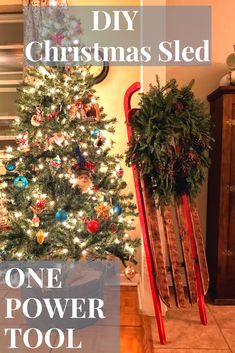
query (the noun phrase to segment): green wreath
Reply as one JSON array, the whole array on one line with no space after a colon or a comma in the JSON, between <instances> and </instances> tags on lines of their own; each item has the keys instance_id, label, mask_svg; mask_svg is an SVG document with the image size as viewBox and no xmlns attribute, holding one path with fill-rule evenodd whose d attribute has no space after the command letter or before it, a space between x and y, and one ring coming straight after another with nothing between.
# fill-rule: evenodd
<instances>
[{"instance_id":1,"label":"green wreath","mask_svg":"<svg viewBox=\"0 0 235 353\"><path fill-rule=\"evenodd\" d=\"M193 79L187 87L179 89L175 79L172 80L163 87L161 87L157 76L157 86L150 85L150 90L145 94L141 94L140 109L133 117L131 123L133 133L126 156L126 161L127 165L136 165L142 176L146 175L151 178L153 190L158 200L158 205L166 205L170 203L173 196L178 197L183 194L185 194L192 198L196 196L205 178L205 170L209 165L209 160L208 151L211 147L212 140L211 135L212 125L210 116L206 111L204 104L196 99L192 91Z\"/></svg>"}]
</instances>

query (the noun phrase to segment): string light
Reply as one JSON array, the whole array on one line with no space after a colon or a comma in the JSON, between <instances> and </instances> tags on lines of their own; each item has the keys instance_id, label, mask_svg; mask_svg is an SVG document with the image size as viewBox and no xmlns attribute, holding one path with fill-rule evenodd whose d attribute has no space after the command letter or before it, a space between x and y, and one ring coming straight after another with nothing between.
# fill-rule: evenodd
<instances>
[{"instance_id":1,"label":"string light","mask_svg":"<svg viewBox=\"0 0 235 353\"><path fill-rule=\"evenodd\" d=\"M50 201L50 206L54 206L55 202L54 201Z\"/></svg>"},{"instance_id":2,"label":"string light","mask_svg":"<svg viewBox=\"0 0 235 353\"><path fill-rule=\"evenodd\" d=\"M22 252L17 252L16 255L19 259L22 258L23 254Z\"/></svg>"},{"instance_id":3,"label":"string light","mask_svg":"<svg viewBox=\"0 0 235 353\"><path fill-rule=\"evenodd\" d=\"M16 218L20 218L22 216L22 212L15 212L15 216Z\"/></svg>"},{"instance_id":4,"label":"string light","mask_svg":"<svg viewBox=\"0 0 235 353\"><path fill-rule=\"evenodd\" d=\"M76 244L80 243L80 239L77 237L75 237L74 240L74 244Z\"/></svg>"},{"instance_id":5,"label":"string light","mask_svg":"<svg viewBox=\"0 0 235 353\"><path fill-rule=\"evenodd\" d=\"M9 145L6 149L7 154L8 153L11 153L13 150L14 149L10 146Z\"/></svg>"},{"instance_id":6,"label":"string light","mask_svg":"<svg viewBox=\"0 0 235 353\"><path fill-rule=\"evenodd\" d=\"M68 254L69 250L68 249L64 249L60 252L65 255Z\"/></svg>"},{"instance_id":7,"label":"string light","mask_svg":"<svg viewBox=\"0 0 235 353\"><path fill-rule=\"evenodd\" d=\"M30 235L32 234L32 232L29 228L29 230L27 230L27 234Z\"/></svg>"},{"instance_id":8,"label":"string light","mask_svg":"<svg viewBox=\"0 0 235 353\"><path fill-rule=\"evenodd\" d=\"M115 244L119 244L120 242L120 240L116 238L114 241Z\"/></svg>"},{"instance_id":9,"label":"string light","mask_svg":"<svg viewBox=\"0 0 235 353\"><path fill-rule=\"evenodd\" d=\"M43 170L44 168L43 164L39 164L39 166L38 166L40 170Z\"/></svg>"},{"instance_id":10,"label":"string light","mask_svg":"<svg viewBox=\"0 0 235 353\"><path fill-rule=\"evenodd\" d=\"M43 135L41 130L40 129L37 133L37 137L42 137Z\"/></svg>"}]
</instances>

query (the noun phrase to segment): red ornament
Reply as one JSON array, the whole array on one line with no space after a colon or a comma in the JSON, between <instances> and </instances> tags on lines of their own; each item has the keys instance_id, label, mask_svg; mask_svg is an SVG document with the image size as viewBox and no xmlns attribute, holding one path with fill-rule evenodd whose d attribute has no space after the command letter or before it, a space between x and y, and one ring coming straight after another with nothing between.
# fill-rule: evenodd
<instances>
[{"instance_id":1,"label":"red ornament","mask_svg":"<svg viewBox=\"0 0 235 353\"><path fill-rule=\"evenodd\" d=\"M92 220L88 222L86 228L88 232L92 234L97 233L100 227L100 222L96 220Z\"/></svg>"},{"instance_id":2,"label":"red ornament","mask_svg":"<svg viewBox=\"0 0 235 353\"><path fill-rule=\"evenodd\" d=\"M55 42L56 44L61 45L62 41L64 38L64 37L61 32L57 32L56 34L52 35L51 36L51 40Z\"/></svg>"},{"instance_id":3,"label":"red ornament","mask_svg":"<svg viewBox=\"0 0 235 353\"><path fill-rule=\"evenodd\" d=\"M88 223L88 219L85 215L83 218L82 216L82 222L86 223L87 221Z\"/></svg>"},{"instance_id":4,"label":"red ornament","mask_svg":"<svg viewBox=\"0 0 235 353\"><path fill-rule=\"evenodd\" d=\"M93 163L89 161L86 161L85 165L85 169L89 170L90 172L94 172L96 168L96 165Z\"/></svg>"},{"instance_id":5,"label":"red ornament","mask_svg":"<svg viewBox=\"0 0 235 353\"><path fill-rule=\"evenodd\" d=\"M96 192L99 190L99 187L96 185L93 185L92 189L95 193Z\"/></svg>"},{"instance_id":6,"label":"red ornament","mask_svg":"<svg viewBox=\"0 0 235 353\"><path fill-rule=\"evenodd\" d=\"M41 200L37 202L35 206L31 207L31 208L35 215L42 213L46 206L46 204L45 200Z\"/></svg>"},{"instance_id":7,"label":"red ornament","mask_svg":"<svg viewBox=\"0 0 235 353\"><path fill-rule=\"evenodd\" d=\"M45 200L41 200L36 203L37 208L42 209L46 208L45 207Z\"/></svg>"},{"instance_id":8,"label":"red ornament","mask_svg":"<svg viewBox=\"0 0 235 353\"><path fill-rule=\"evenodd\" d=\"M50 114L44 119L46 120L50 120L57 116L59 113L60 112L54 112Z\"/></svg>"},{"instance_id":9,"label":"red ornament","mask_svg":"<svg viewBox=\"0 0 235 353\"><path fill-rule=\"evenodd\" d=\"M110 226L110 229L111 233L115 234L116 232L117 234L118 229L118 225L114 223L113 222Z\"/></svg>"}]
</instances>

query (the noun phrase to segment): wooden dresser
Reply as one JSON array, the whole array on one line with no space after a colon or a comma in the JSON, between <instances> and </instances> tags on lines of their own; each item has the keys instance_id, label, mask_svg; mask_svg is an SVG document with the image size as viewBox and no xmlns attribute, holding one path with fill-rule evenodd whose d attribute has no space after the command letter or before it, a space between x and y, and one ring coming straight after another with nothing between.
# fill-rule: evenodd
<instances>
[{"instance_id":1,"label":"wooden dresser","mask_svg":"<svg viewBox=\"0 0 235 353\"><path fill-rule=\"evenodd\" d=\"M210 289L211 295L216 304L235 304L235 87L232 86L228 87L221 87L209 95L210 109L214 125L213 133L215 141L211 155L212 164L209 171L207 226L207 255L211 282Z\"/></svg>"}]
</instances>

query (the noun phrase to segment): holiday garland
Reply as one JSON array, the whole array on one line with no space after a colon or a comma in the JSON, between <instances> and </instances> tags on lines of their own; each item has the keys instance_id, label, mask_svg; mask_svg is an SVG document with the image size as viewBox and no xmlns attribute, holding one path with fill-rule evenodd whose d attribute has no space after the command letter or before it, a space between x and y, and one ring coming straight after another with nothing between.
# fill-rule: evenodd
<instances>
[{"instance_id":1,"label":"holiday garland","mask_svg":"<svg viewBox=\"0 0 235 353\"><path fill-rule=\"evenodd\" d=\"M179 89L176 80L172 79L163 87L161 87L157 76L157 86L150 85L150 90L145 94L141 94L140 108L133 117L131 123L133 134L126 156L126 161L128 165L136 165L143 177L147 175L151 178L154 193L158 201L158 205L166 205L170 203L173 196L178 197L183 194L185 194L192 198L196 196L205 178L205 170L209 165L208 151L211 147L211 127L212 127L210 115L206 113L204 104L196 99L192 91L193 79L188 86Z\"/></svg>"}]
</instances>

